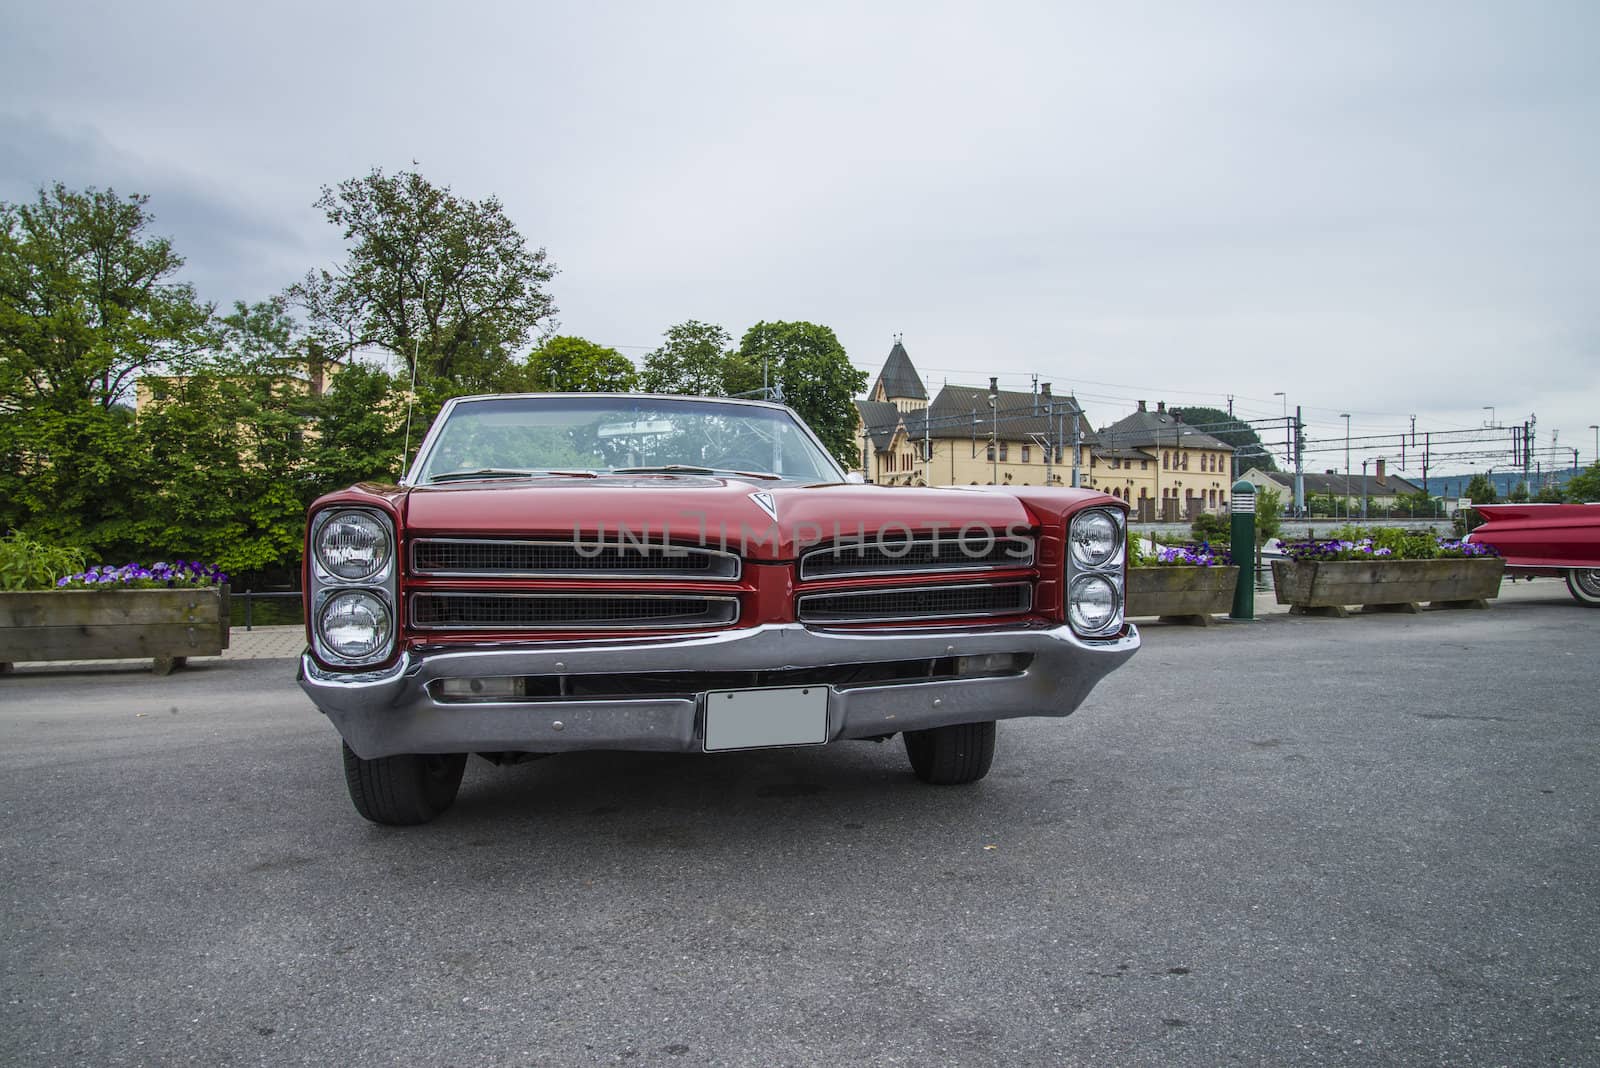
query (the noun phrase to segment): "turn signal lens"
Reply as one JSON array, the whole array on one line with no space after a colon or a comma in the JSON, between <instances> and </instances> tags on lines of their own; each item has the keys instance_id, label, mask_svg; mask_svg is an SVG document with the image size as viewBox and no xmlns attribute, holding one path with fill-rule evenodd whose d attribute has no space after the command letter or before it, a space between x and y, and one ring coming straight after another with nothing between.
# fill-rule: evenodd
<instances>
[{"instance_id":1,"label":"turn signal lens","mask_svg":"<svg viewBox=\"0 0 1600 1068\"><path fill-rule=\"evenodd\" d=\"M359 581L372 577L383 569L390 557L390 536L386 524L370 513L353 511L335 513L321 525L316 537L315 552L322 567L337 578L349 581Z\"/></svg>"},{"instance_id":2,"label":"turn signal lens","mask_svg":"<svg viewBox=\"0 0 1600 1068\"><path fill-rule=\"evenodd\" d=\"M1105 511L1091 511L1078 515L1072 522L1069 536L1073 558L1079 564L1090 567L1099 567L1113 559L1120 548L1119 524Z\"/></svg>"},{"instance_id":3,"label":"turn signal lens","mask_svg":"<svg viewBox=\"0 0 1600 1068\"><path fill-rule=\"evenodd\" d=\"M364 591L353 591L335 595L324 606L320 614L319 629L324 648L341 659L356 662L376 659L386 652L393 629L393 621L389 610L379 597Z\"/></svg>"}]
</instances>

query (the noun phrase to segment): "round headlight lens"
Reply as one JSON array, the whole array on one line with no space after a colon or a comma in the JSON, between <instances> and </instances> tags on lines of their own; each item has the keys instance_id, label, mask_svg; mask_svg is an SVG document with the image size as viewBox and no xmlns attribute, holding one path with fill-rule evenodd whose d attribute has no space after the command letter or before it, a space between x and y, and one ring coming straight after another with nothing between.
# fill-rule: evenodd
<instances>
[{"instance_id":1,"label":"round headlight lens","mask_svg":"<svg viewBox=\"0 0 1600 1068\"><path fill-rule=\"evenodd\" d=\"M1101 511L1092 511L1076 517L1071 524L1070 536L1071 550L1074 560L1083 565L1094 567L1101 566L1114 558L1119 548L1118 525L1108 513Z\"/></svg>"},{"instance_id":2,"label":"round headlight lens","mask_svg":"<svg viewBox=\"0 0 1600 1068\"><path fill-rule=\"evenodd\" d=\"M386 524L370 513L347 511L330 516L321 526L317 534L315 547L318 561L331 574L341 579L354 581L368 578L378 573L388 561L390 552L390 537Z\"/></svg>"},{"instance_id":3,"label":"round headlight lens","mask_svg":"<svg viewBox=\"0 0 1600 1068\"><path fill-rule=\"evenodd\" d=\"M1119 610L1119 593L1110 580L1101 576L1082 576L1073 582L1070 589L1069 616L1073 627L1083 633L1098 633L1104 631L1116 620Z\"/></svg>"},{"instance_id":4,"label":"round headlight lens","mask_svg":"<svg viewBox=\"0 0 1600 1068\"><path fill-rule=\"evenodd\" d=\"M383 601L372 593L361 591L350 591L331 597L320 613L319 630L324 648L338 658L351 661L371 660L386 651L392 631L392 616Z\"/></svg>"}]
</instances>

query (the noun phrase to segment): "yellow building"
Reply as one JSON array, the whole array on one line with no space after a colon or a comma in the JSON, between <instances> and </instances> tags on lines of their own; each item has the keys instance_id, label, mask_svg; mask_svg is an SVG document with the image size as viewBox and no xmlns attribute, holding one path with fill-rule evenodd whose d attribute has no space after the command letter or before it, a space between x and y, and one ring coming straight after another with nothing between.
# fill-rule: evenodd
<instances>
[{"instance_id":1,"label":"yellow building","mask_svg":"<svg viewBox=\"0 0 1600 1068\"><path fill-rule=\"evenodd\" d=\"M1135 519L1191 520L1201 513L1226 511L1232 480L1233 447L1184 423L1180 411L1168 411L1164 401L1152 412L1142 400L1134 413L1098 432L1087 484L1129 502Z\"/></svg>"},{"instance_id":2,"label":"yellow building","mask_svg":"<svg viewBox=\"0 0 1600 1068\"><path fill-rule=\"evenodd\" d=\"M1073 442L1077 442L1078 485L1101 490L1128 502L1136 519L1190 520L1202 512L1223 512L1228 507L1233 447L1183 422L1181 414L1160 401L1153 412L1141 400L1135 413L1095 432L1074 396L1054 396L1048 382L1032 393L978 387L945 385L932 400L898 337L866 400L857 402L861 443L861 468L868 480L885 485L1073 485Z\"/></svg>"},{"instance_id":3,"label":"yellow building","mask_svg":"<svg viewBox=\"0 0 1600 1068\"><path fill-rule=\"evenodd\" d=\"M898 338L865 401L857 401L863 472L871 482L890 485L966 485L971 484L1072 485L1072 442L1078 441L1080 472L1086 486L1093 434L1087 417L1072 396L1053 396L1048 382L1037 393L945 385L930 404L926 389Z\"/></svg>"},{"instance_id":4,"label":"yellow building","mask_svg":"<svg viewBox=\"0 0 1600 1068\"><path fill-rule=\"evenodd\" d=\"M320 396L326 392L333 378L344 366L342 362L314 356L304 360L286 361L278 372L270 376L276 381L286 382L296 393ZM158 376L139 377L135 383L135 411L142 411L158 400L158 394L169 394L184 385L191 377L178 375Z\"/></svg>"}]
</instances>

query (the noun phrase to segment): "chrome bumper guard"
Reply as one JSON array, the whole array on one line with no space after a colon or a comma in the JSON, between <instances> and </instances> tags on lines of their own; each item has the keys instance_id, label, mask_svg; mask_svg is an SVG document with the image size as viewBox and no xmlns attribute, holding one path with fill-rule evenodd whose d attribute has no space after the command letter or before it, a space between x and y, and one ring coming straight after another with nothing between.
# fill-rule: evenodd
<instances>
[{"instance_id":1,"label":"chrome bumper guard","mask_svg":"<svg viewBox=\"0 0 1600 1068\"><path fill-rule=\"evenodd\" d=\"M406 654L391 668L367 673L329 672L302 655L300 685L358 755L369 760L394 754L509 751L550 752L597 749L699 752L703 747L703 695L596 699L524 698L463 703L436 701L431 688L435 680L530 676L798 669L985 654L1023 654L1032 658L1025 669L1008 675L919 681L829 689L828 740L868 738L959 723L1029 716L1067 716L1079 706L1097 682L1136 651L1141 639L1131 623L1122 636L1103 640L1082 640L1067 628L978 628L864 633L781 624L697 636L435 649L420 655Z\"/></svg>"}]
</instances>

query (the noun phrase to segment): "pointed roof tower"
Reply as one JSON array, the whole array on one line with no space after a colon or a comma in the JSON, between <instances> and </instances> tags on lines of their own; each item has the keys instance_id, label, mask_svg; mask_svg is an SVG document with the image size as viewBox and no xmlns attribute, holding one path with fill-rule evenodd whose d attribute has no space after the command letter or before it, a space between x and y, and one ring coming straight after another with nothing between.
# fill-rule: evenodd
<instances>
[{"instance_id":1,"label":"pointed roof tower","mask_svg":"<svg viewBox=\"0 0 1600 1068\"><path fill-rule=\"evenodd\" d=\"M928 400L928 394L903 345L900 335L896 335L894 344L869 394L870 400L891 402L909 400L918 402L918 406L925 406Z\"/></svg>"}]
</instances>

